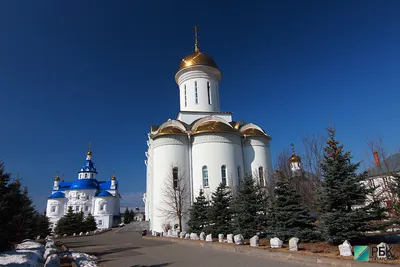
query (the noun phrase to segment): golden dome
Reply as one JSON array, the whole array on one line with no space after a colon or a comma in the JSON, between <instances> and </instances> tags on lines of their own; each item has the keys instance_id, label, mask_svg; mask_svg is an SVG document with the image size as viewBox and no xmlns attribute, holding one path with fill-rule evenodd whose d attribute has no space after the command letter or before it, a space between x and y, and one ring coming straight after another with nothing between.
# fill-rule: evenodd
<instances>
[{"instance_id":1,"label":"golden dome","mask_svg":"<svg viewBox=\"0 0 400 267\"><path fill-rule=\"evenodd\" d=\"M60 179L58 175L54 178L54 181L59 181Z\"/></svg>"},{"instance_id":2,"label":"golden dome","mask_svg":"<svg viewBox=\"0 0 400 267\"><path fill-rule=\"evenodd\" d=\"M205 54L198 51L196 51L196 52L187 56L183 59L182 60L179 67L179 71L185 68L193 66L201 66L199 65L205 66L209 66L218 69L217 65L213 59L209 56Z\"/></svg>"},{"instance_id":3,"label":"golden dome","mask_svg":"<svg viewBox=\"0 0 400 267\"><path fill-rule=\"evenodd\" d=\"M228 125L222 122L218 121L209 121L205 122L196 127L192 132L192 134L204 133L211 132L236 132L235 129Z\"/></svg>"},{"instance_id":4,"label":"golden dome","mask_svg":"<svg viewBox=\"0 0 400 267\"><path fill-rule=\"evenodd\" d=\"M92 156L92 152L89 150L87 153L88 156Z\"/></svg>"},{"instance_id":5,"label":"golden dome","mask_svg":"<svg viewBox=\"0 0 400 267\"><path fill-rule=\"evenodd\" d=\"M153 135L152 136L153 138L157 136L163 135L174 134L187 134L181 128L174 126L167 126L163 128L159 130L160 131Z\"/></svg>"},{"instance_id":6,"label":"golden dome","mask_svg":"<svg viewBox=\"0 0 400 267\"><path fill-rule=\"evenodd\" d=\"M289 162L292 163L298 162L299 163L301 162L301 158L295 154L291 154L293 155L289 158Z\"/></svg>"},{"instance_id":7,"label":"golden dome","mask_svg":"<svg viewBox=\"0 0 400 267\"><path fill-rule=\"evenodd\" d=\"M116 180L116 178L114 174L113 175L111 179L112 180Z\"/></svg>"}]
</instances>

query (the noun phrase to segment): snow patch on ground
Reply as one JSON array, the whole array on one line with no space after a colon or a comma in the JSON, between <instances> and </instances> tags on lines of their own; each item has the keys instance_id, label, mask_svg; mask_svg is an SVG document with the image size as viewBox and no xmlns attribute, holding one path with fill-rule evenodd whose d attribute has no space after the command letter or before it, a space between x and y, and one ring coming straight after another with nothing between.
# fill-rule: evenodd
<instances>
[{"instance_id":1,"label":"snow patch on ground","mask_svg":"<svg viewBox=\"0 0 400 267\"><path fill-rule=\"evenodd\" d=\"M96 263L97 259L97 257L84 253L77 252L73 251L70 251L71 253L72 258L75 260L76 264L80 267L98 267L98 264Z\"/></svg>"},{"instance_id":2,"label":"snow patch on ground","mask_svg":"<svg viewBox=\"0 0 400 267\"><path fill-rule=\"evenodd\" d=\"M0 254L0 265L3 266L16 266L33 267L37 266L38 260L37 254L31 251L23 250L19 250L17 251L8 251L1 253Z\"/></svg>"}]
</instances>

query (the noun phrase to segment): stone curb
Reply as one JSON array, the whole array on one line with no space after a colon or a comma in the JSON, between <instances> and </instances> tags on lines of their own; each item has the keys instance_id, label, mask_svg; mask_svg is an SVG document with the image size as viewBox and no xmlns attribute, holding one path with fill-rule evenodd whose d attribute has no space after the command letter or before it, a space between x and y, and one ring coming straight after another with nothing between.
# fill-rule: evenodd
<instances>
[{"instance_id":1,"label":"stone curb","mask_svg":"<svg viewBox=\"0 0 400 267\"><path fill-rule=\"evenodd\" d=\"M308 255L292 252L272 251L272 250L249 247L231 244L226 244L214 242L197 241L178 238L144 236L143 239L154 240L160 240L186 244L189 245L196 245L201 247L215 249L217 250L234 252L244 254L251 256L255 256L259 257L268 258L279 261L294 261L300 264L308 266L313 265L318 266L325 265L323 266L360 267L377 267L388 266L388 264L381 263L357 262L359 261L340 259L332 258L320 256L314 256Z\"/></svg>"}]
</instances>

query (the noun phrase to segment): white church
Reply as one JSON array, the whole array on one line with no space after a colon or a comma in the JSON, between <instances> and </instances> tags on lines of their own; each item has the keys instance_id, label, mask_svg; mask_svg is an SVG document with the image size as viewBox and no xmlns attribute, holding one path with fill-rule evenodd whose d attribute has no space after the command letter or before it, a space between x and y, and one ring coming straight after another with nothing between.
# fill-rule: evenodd
<instances>
[{"instance_id":1,"label":"white church","mask_svg":"<svg viewBox=\"0 0 400 267\"><path fill-rule=\"evenodd\" d=\"M202 190L206 196L211 196L220 183L224 183L234 190L245 175L252 175L261 185L265 185L273 173L270 149L271 137L260 127L255 124L234 120L231 112L222 112L220 108L219 85L222 75L215 61L209 56L199 51L197 33L197 29L195 26L195 52L183 58L174 79L179 87L180 109L176 119L169 119L158 126L152 126L147 141L148 149L145 162L147 169L146 192L144 196L146 220L150 221L150 231L163 232L162 225L167 222L173 226L178 224L178 219L166 217L166 185L176 187L178 181L184 180L189 189L188 206L190 206ZM187 215L183 219L182 231L186 230Z\"/></svg>"},{"instance_id":2,"label":"white church","mask_svg":"<svg viewBox=\"0 0 400 267\"><path fill-rule=\"evenodd\" d=\"M78 173L78 179L72 182L67 182L61 181L58 175L55 177L51 196L48 197L46 213L50 220L51 226L54 229L59 219L67 213L69 206L75 212L83 212L85 216L90 213L94 216L98 228L111 228L117 224L120 214L120 196L118 192L118 182L114 174L109 181L97 181L97 172L92 161L92 153L89 147L86 157L86 160Z\"/></svg>"}]
</instances>

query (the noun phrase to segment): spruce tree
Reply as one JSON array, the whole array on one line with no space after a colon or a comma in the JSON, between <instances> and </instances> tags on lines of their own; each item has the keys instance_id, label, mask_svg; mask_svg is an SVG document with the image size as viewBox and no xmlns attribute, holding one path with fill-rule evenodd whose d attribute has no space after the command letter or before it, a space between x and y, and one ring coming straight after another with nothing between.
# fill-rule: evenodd
<instances>
[{"instance_id":1,"label":"spruce tree","mask_svg":"<svg viewBox=\"0 0 400 267\"><path fill-rule=\"evenodd\" d=\"M133 210L131 209L129 213L129 218L130 222L133 222L134 221L134 217L135 215Z\"/></svg>"},{"instance_id":2,"label":"spruce tree","mask_svg":"<svg viewBox=\"0 0 400 267\"><path fill-rule=\"evenodd\" d=\"M97 229L97 224L95 219L90 212L85 218L83 222L85 229L84 231L86 232L89 231L93 231Z\"/></svg>"},{"instance_id":3,"label":"spruce tree","mask_svg":"<svg viewBox=\"0 0 400 267\"><path fill-rule=\"evenodd\" d=\"M190 211L190 216L188 221L189 231L199 233L205 231L208 225L208 213L207 215L209 204L204 195L203 189L202 191L201 189L199 195L196 199L189 211Z\"/></svg>"},{"instance_id":4,"label":"spruce tree","mask_svg":"<svg viewBox=\"0 0 400 267\"><path fill-rule=\"evenodd\" d=\"M232 206L232 196L231 191L229 187L222 183L217 187L216 192L213 192L212 196L211 205L209 208L208 216L210 225L210 230L213 236L216 236L221 233L226 235L233 231L232 220L232 213L233 215L231 204Z\"/></svg>"},{"instance_id":5,"label":"spruce tree","mask_svg":"<svg viewBox=\"0 0 400 267\"><path fill-rule=\"evenodd\" d=\"M335 138L335 130L329 127L328 132L330 138L324 150L324 154L321 166L323 177L322 185L318 194L318 200L320 215L320 228L325 240L333 244L338 244L346 240L352 240L358 236L369 220L372 220L370 207L364 207L367 194L372 193L363 184L366 178L366 173L358 174L356 172L360 165L360 163L355 164L351 162L351 152L343 150L343 145L339 145L339 142Z\"/></svg>"},{"instance_id":6,"label":"spruce tree","mask_svg":"<svg viewBox=\"0 0 400 267\"><path fill-rule=\"evenodd\" d=\"M124 224L129 224L130 222L130 214L128 208L126 207L123 217L123 220Z\"/></svg>"},{"instance_id":7,"label":"spruce tree","mask_svg":"<svg viewBox=\"0 0 400 267\"><path fill-rule=\"evenodd\" d=\"M27 238L33 238L35 234L35 214L36 212L31 199L29 197L27 188L25 186L22 190L22 182L18 179L8 185L9 193L9 200L13 207L12 214L13 215L9 223L9 229L11 236L12 241L17 242L21 241Z\"/></svg>"},{"instance_id":8,"label":"spruce tree","mask_svg":"<svg viewBox=\"0 0 400 267\"><path fill-rule=\"evenodd\" d=\"M49 235L50 235L51 231L49 218L45 215L47 214L40 214L37 212L36 211L35 220L35 237L38 236L42 237L40 238L44 238Z\"/></svg>"},{"instance_id":9,"label":"spruce tree","mask_svg":"<svg viewBox=\"0 0 400 267\"><path fill-rule=\"evenodd\" d=\"M316 232L315 233L312 224L313 220L307 207L302 201L301 196L298 194L292 181L281 176L276 185L274 192L274 198L271 211L271 223L268 231L272 237L277 237L282 240L286 241L292 237L296 237L305 242L316 241L319 239Z\"/></svg>"},{"instance_id":10,"label":"spruce tree","mask_svg":"<svg viewBox=\"0 0 400 267\"><path fill-rule=\"evenodd\" d=\"M64 234L71 235L75 233L79 234L80 226L81 228L82 221L78 222L77 217L78 217L73 211L71 206L69 206L67 213L61 218L59 220L55 229L56 234Z\"/></svg>"},{"instance_id":11,"label":"spruce tree","mask_svg":"<svg viewBox=\"0 0 400 267\"><path fill-rule=\"evenodd\" d=\"M246 238L250 238L258 232L265 229L266 223L266 209L267 207L266 194L263 193L263 188L257 185L254 180L252 176L246 176L241 184L237 187L237 191L236 195L234 199L233 210L235 215L233 221L236 232L242 234Z\"/></svg>"},{"instance_id":12,"label":"spruce tree","mask_svg":"<svg viewBox=\"0 0 400 267\"><path fill-rule=\"evenodd\" d=\"M11 177L10 173L5 172L5 168L4 163L0 160L0 251L7 250L10 246L11 238L11 234L9 230L8 231L9 223L13 215L13 208L12 203L9 199L10 197L10 193L8 189L8 185Z\"/></svg>"}]
</instances>

